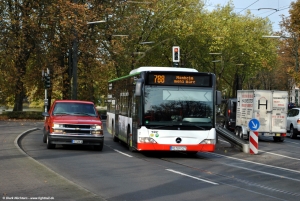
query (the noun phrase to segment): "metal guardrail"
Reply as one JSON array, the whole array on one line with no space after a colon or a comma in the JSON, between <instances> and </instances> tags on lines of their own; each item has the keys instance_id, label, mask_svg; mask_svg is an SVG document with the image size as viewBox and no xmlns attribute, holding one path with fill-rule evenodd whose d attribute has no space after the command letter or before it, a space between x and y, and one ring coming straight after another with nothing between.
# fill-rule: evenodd
<instances>
[{"instance_id":1,"label":"metal guardrail","mask_svg":"<svg viewBox=\"0 0 300 201\"><path fill-rule=\"evenodd\" d=\"M216 126L216 130L218 135L219 135L231 144L232 146L237 148L245 153L249 153L249 143L246 141L240 138L230 131L220 126Z\"/></svg>"}]
</instances>

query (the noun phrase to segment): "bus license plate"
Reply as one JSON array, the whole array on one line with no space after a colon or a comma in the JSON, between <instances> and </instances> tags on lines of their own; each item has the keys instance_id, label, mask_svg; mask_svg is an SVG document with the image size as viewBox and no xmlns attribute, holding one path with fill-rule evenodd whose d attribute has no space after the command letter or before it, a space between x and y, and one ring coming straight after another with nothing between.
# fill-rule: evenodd
<instances>
[{"instance_id":1,"label":"bus license plate","mask_svg":"<svg viewBox=\"0 0 300 201\"><path fill-rule=\"evenodd\" d=\"M75 144L82 144L83 142L83 140L72 140L72 143Z\"/></svg>"},{"instance_id":2,"label":"bus license plate","mask_svg":"<svg viewBox=\"0 0 300 201\"><path fill-rule=\"evenodd\" d=\"M187 151L186 146L171 146L170 149L172 151L186 151L186 149Z\"/></svg>"}]
</instances>

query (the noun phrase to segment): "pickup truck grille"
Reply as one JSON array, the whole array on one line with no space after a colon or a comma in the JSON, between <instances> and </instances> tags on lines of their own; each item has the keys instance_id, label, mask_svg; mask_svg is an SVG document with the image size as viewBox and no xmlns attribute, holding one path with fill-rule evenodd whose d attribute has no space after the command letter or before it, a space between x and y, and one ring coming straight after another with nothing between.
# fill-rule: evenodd
<instances>
[{"instance_id":1,"label":"pickup truck grille","mask_svg":"<svg viewBox=\"0 0 300 201\"><path fill-rule=\"evenodd\" d=\"M64 127L67 128L79 129L77 128L82 129L82 128L85 129L90 129L90 125L79 125L65 124Z\"/></svg>"},{"instance_id":2,"label":"pickup truck grille","mask_svg":"<svg viewBox=\"0 0 300 201\"><path fill-rule=\"evenodd\" d=\"M63 130L61 131L65 134L74 134L79 135L77 134L81 135L80 134L84 135L88 134L89 135L93 133L91 132L97 130L92 128L91 129L91 125L86 125L70 124L64 124L64 126L62 127L56 128L55 127L54 132L57 132L57 130Z\"/></svg>"}]
</instances>

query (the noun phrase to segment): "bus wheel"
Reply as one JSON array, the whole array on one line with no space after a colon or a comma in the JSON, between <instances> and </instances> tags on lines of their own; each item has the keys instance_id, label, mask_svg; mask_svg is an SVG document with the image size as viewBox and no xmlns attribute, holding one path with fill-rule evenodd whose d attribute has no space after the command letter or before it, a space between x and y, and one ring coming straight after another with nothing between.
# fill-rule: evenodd
<instances>
[{"instance_id":1,"label":"bus wheel","mask_svg":"<svg viewBox=\"0 0 300 201\"><path fill-rule=\"evenodd\" d=\"M113 141L115 142L119 142L119 140L115 135L114 123L112 121L112 131Z\"/></svg>"},{"instance_id":2,"label":"bus wheel","mask_svg":"<svg viewBox=\"0 0 300 201\"><path fill-rule=\"evenodd\" d=\"M131 142L130 138L131 140L130 132L130 128L128 125L127 132L127 144L129 151L133 152L134 150L130 143Z\"/></svg>"},{"instance_id":3,"label":"bus wheel","mask_svg":"<svg viewBox=\"0 0 300 201\"><path fill-rule=\"evenodd\" d=\"M190 157L195 157L196 156L198 152L196 151L189 151L185 153Z\"/></svg>"}]
</instances>

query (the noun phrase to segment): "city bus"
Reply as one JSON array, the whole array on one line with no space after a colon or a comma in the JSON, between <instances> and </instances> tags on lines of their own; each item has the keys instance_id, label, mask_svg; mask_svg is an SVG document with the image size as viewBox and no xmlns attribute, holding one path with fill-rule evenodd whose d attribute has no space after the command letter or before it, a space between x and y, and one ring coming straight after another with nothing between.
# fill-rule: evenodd
<instances>
[{"instance_id":1,"label":"city bus","mask_svg":"<svg viewBox=\"0 0 300 201\"><path fill-rule=\"evenodd\" d=\"M198 152L214 152L217 139L216 127L216 106L221 103L221 95L220 91L216 91L216 81L215 74L211 73L203 73L191 68L161 67L140 67L131 71L128 75L108 81L107 112L107 118L106 123L108 132L111 134L114 141L122 141L128 145L129 150L134 151L180 151L194 154Z\"/></svg>"}]
</instances>

